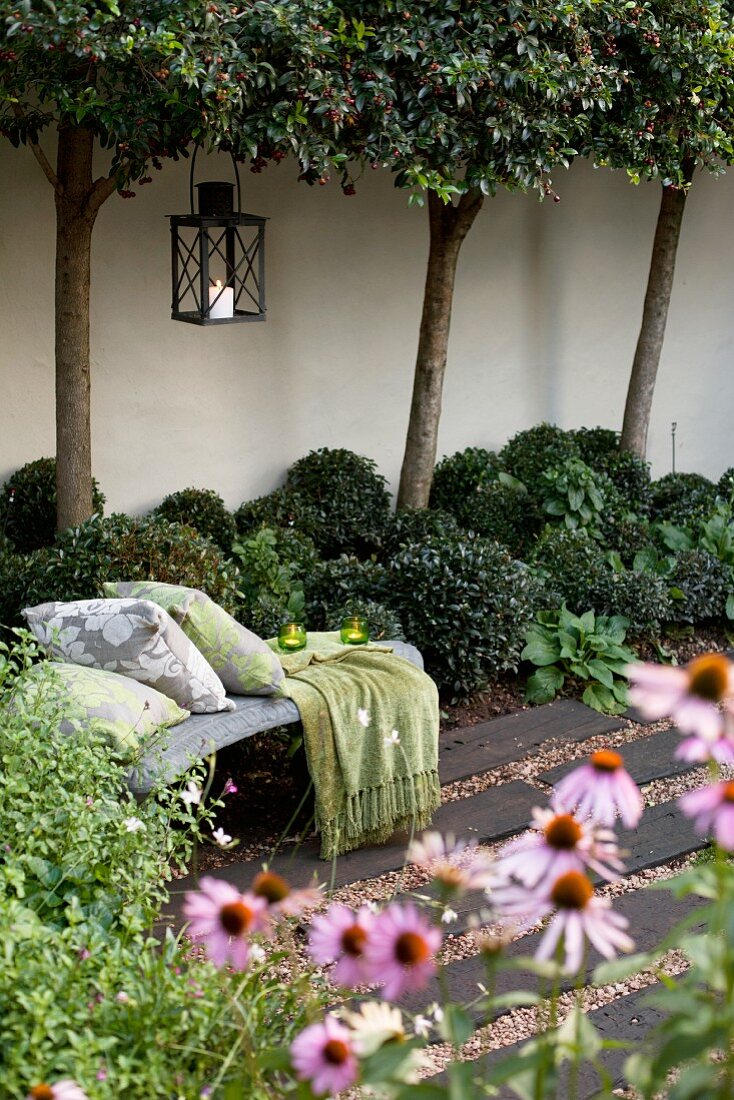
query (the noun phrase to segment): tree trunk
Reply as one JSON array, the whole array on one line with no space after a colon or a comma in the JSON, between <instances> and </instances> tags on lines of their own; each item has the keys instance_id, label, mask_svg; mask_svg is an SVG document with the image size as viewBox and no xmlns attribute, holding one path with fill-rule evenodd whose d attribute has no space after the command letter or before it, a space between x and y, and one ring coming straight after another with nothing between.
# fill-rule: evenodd
<instances>
[{"instance_id":1,"label":"tree trunk","mask_svg":"<svg viewBox=\"0 0 734 1100\"><path fill-rule=\"evenodd\" d=\"M56 204L57 216L55 306L57 530L78 524L90 516L93 510L91 452L89 313L91 264L91 239L97 208L90 203L95 189L92 178L93 132L83 127L62 127L59 131Z\"/></svg>"},{"instance_id":2,"label":"tree trunk","mask_svg":"<svg viewBox=\"0 0 734 1100\"><path fill-rule=\"evenodd\" d=\"M663 187L653 247L641 326L635 353L627 395L620 443L620 447L645 458L648 432L656 378L661 355L674 276L677 250L688 188L676 189ZM690 162L684 166L685 183L689 184L693 176L694 163Z\"/></svg>"},{"instance_id":3,"label":"tree trunk","mask_svg":"<svg viewBox=\"0 0 734 1100\"><path fill-rule=\"evenodd\" d=\"M445 372L456 268L461 245L483 203L483 194L476 190L462 195L457 205L445 204L434 193L428 191L430 245L410 417L397 501L397 509L415 509L427 507L435 463L443 384Z\"/></svg>"}]
</instances>

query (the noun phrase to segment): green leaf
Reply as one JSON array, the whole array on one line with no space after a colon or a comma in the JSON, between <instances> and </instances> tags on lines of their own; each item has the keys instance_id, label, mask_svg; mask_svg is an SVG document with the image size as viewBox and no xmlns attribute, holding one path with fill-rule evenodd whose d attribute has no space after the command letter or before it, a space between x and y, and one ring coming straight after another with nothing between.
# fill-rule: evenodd
<instances>
[{"instance_id":1,"label":"green leaf","mask_svg":"<svg viewBox=\"0 0 734 1100\"><path fill-rule=\"evenodd\" d=\"M461 1006L450 1003L444 1007L444 1015L438 1030L444 1040L460 1048L471 1036L474 1030L474 1023L468 1012Z\"/></svg>"},{"instance_id":2,"label":"green leaf","mask_svg":"<svg viewBox=\"0 0 734 1100\"><path fill-rule=\"evenodd\" d=\"M523 649L521 653L521 659L529 661L535 665L540 666L552 665L558 660L560 653L558 645L537 638L529 641Z\"/></svg>"},{"instance_id":3,"label":"green leaf","mask_svg":"<svg viewBox=\"0 0 734 1100\"><path fill-rule=\"evenodd\" d=\"M726 600L725 611L727 618L734 621L734 593L730 593Z\"/></svg>"},{"instance_id":4,"label":"green leaf","mask_svg":"<svg viewBox=\"0 0 734 1100\"><path fill-rule=\"evenodd\" d=\"M582 701L588 706L601 713L612 714L621 713L625 708L616 701L611 691L602 684L592 683L585 690L582 697Z\"/></svg>"},{"instance_id":5,"label":"green leaf","mask_svg":"<svg viewBox=\"0 0 734 1100\"><path fill-rule=\"evenodd\" d=\"M607 665L602 660L595 658L587 662L590 673L601 683L611 690L614 683L614 678L612 673Z\"/></svg>"},{"instance_id":6,"label":"green leaf","mask_svg":"<svg viewBox=\"0 0 734 1100\"><path fill-rule=\"evenodd\" d=\"M525 701L540 704L552 701L557 693L562 687L565 680L564 674L554 666L548 666L539 669L527 679L525 693Z\"/></svg>"}]
</instances>

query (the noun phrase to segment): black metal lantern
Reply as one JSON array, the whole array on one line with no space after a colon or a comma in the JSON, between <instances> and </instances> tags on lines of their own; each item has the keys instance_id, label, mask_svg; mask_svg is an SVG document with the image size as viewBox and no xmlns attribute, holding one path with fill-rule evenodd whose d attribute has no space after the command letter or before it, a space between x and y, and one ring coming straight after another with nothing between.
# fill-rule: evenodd
<instances>
[{"instance_id":1,"label":"black metal lantern","mask_svg":"<svg viewBox=\"0 0 734 1100\"><path fill-rule=\"evenodd\" d=\"M233 202L233 183L214 181L198 184L198 214L194 213L194 169L198 146L192 157L190 175L190 215L169 215L171 226L172 290L172 319L200 325L214 325L238 322L261 321L265 319L264 246L265 218L240 212L241 198L240 180L236 162L232 157L237 187L237 209Z\"/></svg>"}]
</instances>

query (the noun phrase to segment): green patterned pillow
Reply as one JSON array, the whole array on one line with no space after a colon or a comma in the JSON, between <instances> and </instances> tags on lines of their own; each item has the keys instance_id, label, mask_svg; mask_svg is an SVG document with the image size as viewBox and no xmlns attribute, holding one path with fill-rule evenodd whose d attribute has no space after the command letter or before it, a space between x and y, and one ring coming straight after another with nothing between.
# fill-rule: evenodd
<instances>
[{"instance_id":1,"label":"green patterned pillow","mask_svg":"<svg viewBox=\"0 0 734 1100\"><path fill-rule=\"evenodd\" d=\"M187 718L189 714L171 699L152 688L118 674L73 664L44 662L33 666L20 675L14 693L14 706L32 708L35 701L42 697L58 705L60 715L59 728L63 734L72 734L78 726L91 726L104 735L112 747L128 760L134 758L146 740L160 728L173 726Z\"/></svg>"},{"instance_id":2,"label":"green patterned pillow","mask_svg":"<svg viewBox=\"0 0 734 1100\"><path fill-rule=\"evenodd\" d=\"M104 584L105 595L112 597L133 597L151 601L165 609L199 650L219 676L227 691L235 694L268 695L277 693L284 676L280 661L263 640L240 624L203 592L190 588L151 581L133 582L109 582Z\"/></svg>"}]
</instances>

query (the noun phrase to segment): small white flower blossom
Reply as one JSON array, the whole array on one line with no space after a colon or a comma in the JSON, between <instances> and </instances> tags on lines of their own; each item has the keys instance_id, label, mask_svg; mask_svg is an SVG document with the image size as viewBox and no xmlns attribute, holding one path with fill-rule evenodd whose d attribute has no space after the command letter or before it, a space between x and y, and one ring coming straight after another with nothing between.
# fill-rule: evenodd
<instances>
[{"instance_id":1,"label":"small white flower blossom","mask_svg":"<svg viewBox=\"0 0 734 1100\"><path fill-rule=\"evenodd\" d=\"M446 907L443 912L441 918L441 923L449 924L456 920L458 915L452 908Z\"/></svg>"},{"instance_id":2,"label":"small white flower blossom","mask_svg":"<svg viewBox=\"0 0 734 1100\"><path fill-rule=\"evenodd\" d=\"M201 788L192 780L187 785L186 789L181 793L181 798L188 806L200 804L202 795Z\"/></svg>"},{"instance_id":3,"label":"small white flower blossom","mask_svg":"<svg viewBox=\"0 0 734 1100\"><path fill-rule=\"evenodd\" d=\"M432 1025L431 1020L424 1016L419 1015L414 1018L413 1025L415 1035L421 1038L427 1038L430 1032Z\"/></svg>"},{"instance_id":4,"label":"small white flower blossom","mask_svg":"<svg viewBox=\"0 0 734 1100\"><path fill-rule=\"evenodd\" d=\"M124 819L123 824L127 832L132 833L145 829L145 825L143 821L135 816L132 816Z\"/></svg>"},{"instance_id":5,"label":"small white flower blossom","mask_svg":"<svg viewBox=\"0 0 734 1100\"><path fill-rule=\"evenodd\" d=\"M433 1018L437 1024L442 1022L444 1017L444 1009L437 1003L435 1002L428 1006L427 1011Z\"/></svg>"},{"instance_id":6,"label":"small white flower blossom","mask_svg":"<svg viewBox=\"0 0 734 1100\"><path fill-rule=\"evenodd\" d=\"M357 715L360 725L366 729L370 723L370 718L369 714L367 710L363 708L358 708Z\"/></svg>"},{"instance_id":7,"label":"small white flower blossom","mask_svg":"<svg viewBox=\"0 0 734 1100\"><path fill-rule=\"evenodd\" d=\"M225 833L223 829L220 827L212 831L212 837L216 844L221 847L225 847L229 845L233 838L229 835Z\"/></svg>"},{"instance_id":8,"label":"small white flower blossom","mask_svg":"<svg viewBox=\"0 0 734 1100\"><path fill-rule=\"evenodd\" d=\"M390 735L384 738L385 744L389 746L392 745L400 745L400 739L399 732L395 729L393 729Z\"/></svg>"},{"instance_id":9,"label":"small white flower blossom","mask_svg":"<svg viewBox=\"0 0 734 1100\"><path fill-rule=\"evenodd\" d=\"M118 1003L123 1004L129 1003L130 999L129 995L124 991L119 991L116 995L115 999Z\"/></svg>"},{"instance_id":10,"label":"small white flower blossom","mask_svg":"<svg viewBox=\"0 0 734 1100\"><path fill-rule=\"evenodd\" d=\"M258 943L252 943L250 946L249 956L251 963L258 965L262 964L266 958L266 952Z\"/></svg>"}]
</instances>

